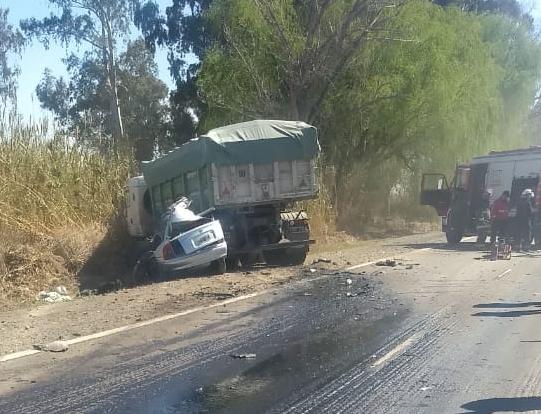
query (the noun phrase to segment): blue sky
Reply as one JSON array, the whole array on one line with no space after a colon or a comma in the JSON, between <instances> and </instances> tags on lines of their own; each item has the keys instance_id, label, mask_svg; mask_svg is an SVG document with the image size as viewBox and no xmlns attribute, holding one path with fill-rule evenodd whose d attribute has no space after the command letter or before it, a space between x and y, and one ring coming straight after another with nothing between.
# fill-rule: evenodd
<instances>
[{"instance_id":1,"label":"blue sky","mask_svg":"<svg viewBox=\"0 0 541 414\"><path fill-rule=\"evenodd\" d=\"M24 115L26 120L37 120L41 118L51 116L48 112L41 109L34 92L45 68L50 68L56 76L66 74L62 59L74 50L67 51L59 45L51 44L50 50L45 50L37 41L30 46L26 48L19 62L21 69L21 74L19 81L18 103L20 112ZM30 17L43 17L51 13L48 0L0 0L0 7L10 9L9 19L14 24L18 24L19 20ZM159 69L159 76L169 87L173 88L173 83L169 73L165 50L159 50L156 57ZM530 11L541 25L541 0L521 0L526 10ZM156 0L162 9L170 5L173 0ZM137 36L135 28L132 35Z\"/></svg>"}]
</instances>

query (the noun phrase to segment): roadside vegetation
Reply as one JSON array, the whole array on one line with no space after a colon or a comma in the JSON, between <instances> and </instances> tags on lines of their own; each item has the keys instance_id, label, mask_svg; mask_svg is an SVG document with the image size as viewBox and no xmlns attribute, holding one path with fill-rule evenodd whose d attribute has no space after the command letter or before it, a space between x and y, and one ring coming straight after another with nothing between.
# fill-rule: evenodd
<instances>
[{"instance_id":1,"label":"roadside vegetation","mask_svg":"<svg viewBox=\"0 0 541 414\"><path fill-rule=\"evenodd\" d=\"M107 274L126 271L129 261L122 256L129 245L122 226L124 189L127 177L138 170L138 162L168 150L213 127L258 118L300 119L318 126L323 151L320 161L321 198L306 204L316 239L334 241L338 231L371 236L412 231L434 220L432 212L417 205L421 173L436 170L451 174L455 165L479 153L540 143L541 129L538 97L541 66L541 44L532 19L515 0L410 0L405 2L361 0L176 0L164 11L152 0L119 0L95 1L49 0L52 16L44 19L32 17L10 24L8 11L0 9L0 228L0 300L33 299L37 291L61 284L77 289L77 278L99 248L102 253L92 272ZM23 125L17 112L17 56L31 42L59 42L74 51L65 61L69 77L59 77L47 69L35 91L41 106L51 111L55 124ZM159 77L153 53L159 48L166 48L176 89L170 92Z\"/></svg>"}]
</instances>

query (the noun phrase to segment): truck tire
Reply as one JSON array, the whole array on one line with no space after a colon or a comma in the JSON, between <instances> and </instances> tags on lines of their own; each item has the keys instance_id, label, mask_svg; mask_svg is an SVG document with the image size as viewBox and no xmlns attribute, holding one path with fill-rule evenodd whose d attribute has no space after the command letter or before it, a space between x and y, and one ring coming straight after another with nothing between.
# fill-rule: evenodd
<instances>
[{"instance_id":1,"label":"truck tire","mask_svg":"<svg viewBox=\"0 0 541 414\"><path fill-rule=\"evenodd\" d=\"M455 230L447 230L446 235L447 242L451 245L455 245L459 244L462 239L463 235L461 231Z\"/></svg>"},{"instance_id":2,"label":"truck tire","mask_svg":"<svg viewBox=\"0 0 541 414\"><path fill-rule=\"evenodd\" d=\"M225 273L226 271L226 261L225 257L220 259L216 260L211 263L211 267L213 274L217 275L221 275Z\"/></svg>"},{"instance_id":3,"label":"truck tire","mask_svg":"<svg viewBox=\"0 0 541 414\"><path fill-rule=\"evenodd\" d=\"M299 265L303 264L306 258L307 254L307 248L297 249L281 249L271 250L263 252L264 259L268 265L273 266L286 266Z\"/></svg>"},{"instance_id":4,"label":"truck tire","mask_svg":"<svg viewBox=\"0 0 541 414\"><path fill-rule=\"evenodd\" d=\"M291 265L300 265L304 264L308 252L307 249L303 248L304 249L291 249L291 250L288 254L288 258Z\"/></svg>"}]
</instances>

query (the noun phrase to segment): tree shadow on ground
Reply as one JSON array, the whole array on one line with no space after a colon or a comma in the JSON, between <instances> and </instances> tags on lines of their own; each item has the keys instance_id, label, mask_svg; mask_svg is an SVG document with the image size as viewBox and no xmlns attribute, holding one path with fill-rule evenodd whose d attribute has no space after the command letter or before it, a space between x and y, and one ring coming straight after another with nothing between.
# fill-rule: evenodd
<instances>
[{"instance_id":1,"label":"tree shadow on ground","mask_svg":"<svg viewBox=\"0 0 541 414\"><path fill-rule=\"evenodd\" d=\"M515 398L495 398L480 400L469 402L461 406L462 409L469 410L465 414L490 414L504 412L527 412L541 410L541 397L517 397Z\"/></svg>"},{"instance_id":2,"label":"tree shadow on ground","mask_svg":"<svg viewBox=\"0 0 541 414\"><path fill-rule=\"evenodd\" d=\"M136 242L128 235L127 230L123 224L118 222L113 222L108 227L108 231L81 268L77 273L77 278L80 291L91 290L96 290L100 293L134 285L136 284L132 276L133 269L143 251L138 247Z\"/></svg>"},{"instance_id":3,"label":"tree shadow on ground","mask_svg":"<svg viewBox=\"0 0 541 414\"><path fill-rule=\"evenodd\" d=\"M418 243L396 244L388 245L394 247L399 247L413 249L428 249L444 251L488 251L490 246L486 245L481 245L474 242L463 242L455 245L451 245L447 243L443 242L440 243L436 242L430 243Z\"/></svg>"},{"instance_id":4,"label":"tree shadow on ground","mask_svg":"<svg viewBox=\"0 0 541 414\"><path fill-rule=\"evenodd\" d=\"M513 308L534 307L541 307L541 302L529 302L509 303L498 302L496 303L479 304L472 306L475 308Z\"/></svg>"},{"instance_id":5,"label":"tree shadow on ground","mask_svg":"<svg viewBox=\"0 0 541 414\"><path fill-rule=\"evenodd\" d=\"M519 302L517 303L491 303L474 305L473 308L478 309L497 309L492 311L483 311L472 314L472 316L479 317L489 317L512 318L527 316L537 315L541 314L541 309L524 309L527 308L541 308L541 302ZM505 309L515 309L517 308L522 308L519 310L502 310Z\"/></svg>"}]
</instances>

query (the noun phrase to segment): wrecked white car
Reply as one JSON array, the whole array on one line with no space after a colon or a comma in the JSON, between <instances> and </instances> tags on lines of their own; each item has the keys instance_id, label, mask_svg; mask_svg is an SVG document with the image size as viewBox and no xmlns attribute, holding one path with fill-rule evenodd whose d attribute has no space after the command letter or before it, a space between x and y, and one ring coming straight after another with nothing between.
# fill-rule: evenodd
<instances>
[{"instance_id":1,"label":"wrecked white car","mask_svg":"<svg viewBox=\"0 0 541 414\"><path fill-rule=\"evenodd\" d=\"M162 216L159 233L153 237L153 251L149 253L139 261L139 265L143 265L151 277L171 275L190 268L210 266L214 274L223 274L226 269L227 246L220 221L194 214L189 208L190 203L188 199L183 198L171 206Z\"/></svg>"}]
</instances>

